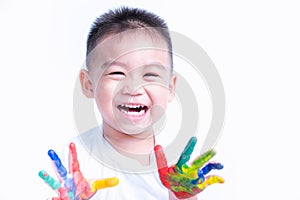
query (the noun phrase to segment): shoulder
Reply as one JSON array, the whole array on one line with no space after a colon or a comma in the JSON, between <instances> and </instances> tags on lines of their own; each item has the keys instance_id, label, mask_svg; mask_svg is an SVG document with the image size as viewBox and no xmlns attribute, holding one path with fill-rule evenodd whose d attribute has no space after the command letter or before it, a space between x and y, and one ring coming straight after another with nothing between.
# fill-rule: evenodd
<instances>
[{"instance_id":1,"label":"shoulder","mask_svg":"<svg viewBox=\"0 0 300 200\"><path fill-rule=\"evenodd\" d=\"M95 143L95 141L96 141L103 138L103 133L102 128L97 126L82 133L81 133L76 137L71 140L73 142L76 144L80 144L89 145Z\"/></svg>"}]
</instances>

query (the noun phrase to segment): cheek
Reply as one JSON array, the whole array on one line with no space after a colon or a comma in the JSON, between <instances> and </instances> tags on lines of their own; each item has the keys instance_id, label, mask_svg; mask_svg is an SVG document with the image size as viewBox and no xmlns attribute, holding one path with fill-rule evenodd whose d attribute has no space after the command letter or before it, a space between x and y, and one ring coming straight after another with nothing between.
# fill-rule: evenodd
<instances>
[{"instance_id":1,"label":"cheek","mask_svg":"<svg viewBox=\"0 0 300 200\"><path fill-rule=\"evenodd\" d=\"M150 110L152 118L152 120L154 123L161 119L164 115L165 114L168 102L168 89L165 88L160 86L155 86L157 87L152 87L151 90L149 90L148 94L151 100L152 104L151 110Z\"/></svg>"},{"instance_id":2,"label":"cheek","mask_svg":"<svg viewBox=\"0 0 300 200\"><path fill-rule=\"evenodd\" d=\"M152 101L152 104L155 105L161 106L164 110L166 108L168 101L169 90L165 87L159 86L153 86L148 90L150 95L149 95Z\"/></svg>"},{"instance_id":3,"label":"cheek","mask_svg":"<svg viewBox=\"0 0 300 200\"><path fill-rule=\"evenodd\" d=\"M112 105L112 101L114 89L113 85L111 84L104 83L100 82L97 88L96 87L95 99L98 107L102 109L100 110L106 109L106 108L111 106Z\"/></svg>"}]
</instances>

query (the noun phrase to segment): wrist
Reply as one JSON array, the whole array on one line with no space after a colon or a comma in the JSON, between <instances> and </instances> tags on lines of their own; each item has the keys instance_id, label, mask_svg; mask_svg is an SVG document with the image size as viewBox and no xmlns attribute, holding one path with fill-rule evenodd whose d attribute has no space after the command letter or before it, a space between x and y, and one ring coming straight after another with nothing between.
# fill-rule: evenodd
<instances>
[{"instance_id":1,"label":"wrist","mask_svg":"<svg viewBox=\"0 0 300 200\"><path fill-rule=\"evenodd\" d=\"M192 197L181 199L177 198L174 193L170 190L169 191L169 200L197 200L198 199L197 196L198 195L196 195Z\"/></svg>"}]
</instances>

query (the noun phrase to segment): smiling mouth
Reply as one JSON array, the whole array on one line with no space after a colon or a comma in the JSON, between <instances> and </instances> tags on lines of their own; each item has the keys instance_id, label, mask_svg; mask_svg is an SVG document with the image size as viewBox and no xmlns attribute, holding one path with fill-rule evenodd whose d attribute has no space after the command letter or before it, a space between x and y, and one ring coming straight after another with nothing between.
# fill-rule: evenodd
<instances>
[{"instance_id":1,"label":"smiling mouth","mask_svg":"<svg viewBox=\"0 0 300 200\"><path fill-rule=\"evenodd\" d=\"M125 114L129 116L138 116L136 117L142 116L148 111L148 107L144 105L138 104L122 104L117 106L120 111Z\"/></svg>"}]
</instances>

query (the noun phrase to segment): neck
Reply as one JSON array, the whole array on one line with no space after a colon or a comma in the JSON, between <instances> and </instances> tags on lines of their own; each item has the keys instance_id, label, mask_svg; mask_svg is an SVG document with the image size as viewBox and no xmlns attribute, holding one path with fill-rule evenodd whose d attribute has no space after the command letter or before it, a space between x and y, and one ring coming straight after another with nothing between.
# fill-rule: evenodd
<instances>
[{"instance_id":1,"label":"neck","mask_svg":"<svg viewBox=\"0 0 300 200\"><path fill-rule=\"evenodd\" d=\"M150 163L150 154L153 150L155 143L153 130L151 129L147 130L142 133L133 135L123 133L114 129L108 125L107 124L103 124L103 134L105 139L120 153L127 157L129 157L137 160L143 165L149 165Z\"/></svg>"}]
</instances>

